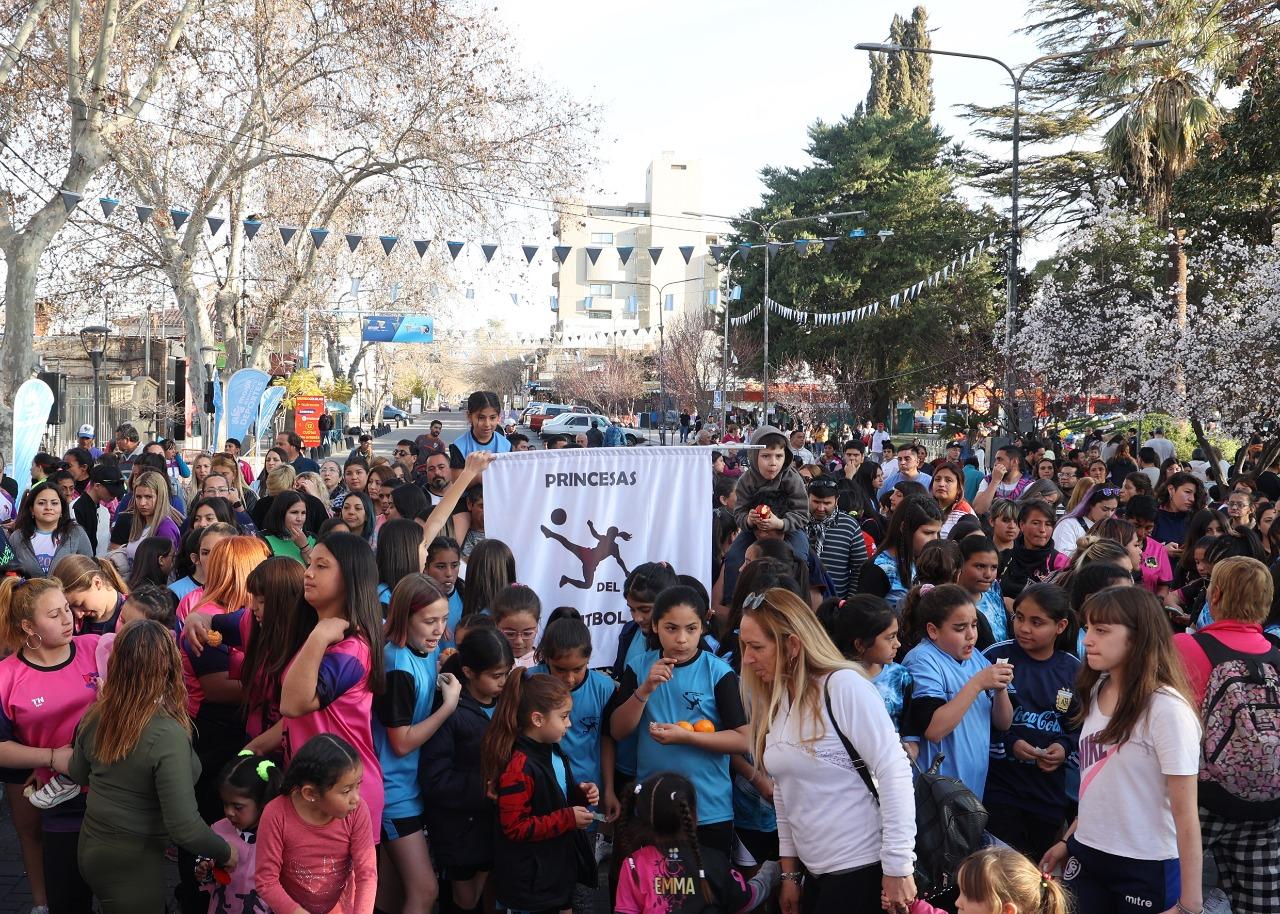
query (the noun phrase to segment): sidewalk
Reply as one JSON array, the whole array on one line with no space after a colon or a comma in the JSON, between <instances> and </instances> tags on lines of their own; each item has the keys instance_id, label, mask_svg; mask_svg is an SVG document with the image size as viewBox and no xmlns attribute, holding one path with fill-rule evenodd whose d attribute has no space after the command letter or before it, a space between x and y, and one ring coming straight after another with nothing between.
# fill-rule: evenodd
<instances>
[{"instance_id":1,"label":"sidewalk","mask_svg":"<svg viewBox=\"0 0 1280 914\"><path fill-rule=\"evenodd\" d=\"M0 914L29 914L32 904L16 834L9 812L7 801L0 801Z\"/></svg>"}]
</instances>

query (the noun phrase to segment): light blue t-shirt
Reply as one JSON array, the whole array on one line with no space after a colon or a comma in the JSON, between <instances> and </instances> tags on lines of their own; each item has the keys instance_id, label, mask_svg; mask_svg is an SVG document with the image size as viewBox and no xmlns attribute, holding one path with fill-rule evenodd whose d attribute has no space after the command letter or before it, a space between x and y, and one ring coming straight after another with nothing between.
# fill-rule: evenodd
<instances>
[{"instance_id":1,"label":"light blue t-shirt","mask_svg":"<svg viewBox=\"0 0 1280 914\"><path fill-rule=\"evenodd\" d=\"M387 729L418 724L430 716L436 692L438 650L423 655L410 648L388 643L383 647L386 675L384 692L375 697L372 732L382 771L385 798L384 817L391 819L420 815L424 810L418 774L420 748L401 756L393 750L388 740Z\"/></svg>"},{"instance_id":2,"label":"light blue t-shirt","mask_svg":"<svg viewBox=\"0 0 1280 914\"><path fill-rule=\"evenodd\" d=\"M615 767L624 774L635 776L637 768L638 729L616 744L615 759ZM629 644L624 660L623 670L630 667L648 651L646 634L643 630L637 630ZM648 673L646 669L638 682Z\"/></svg>"},{"instance_id":3,"label":"light blue t-shirt","mask_svg":"<svg viewBox=\"0 0 1280 914\"><path fill-rule=\"evenodd\" d=\"M990 589L980 596L976 604L977 608L990 623L995 642L1007 641L1010 637L1008 614L1005 606L999 581L995 581L991 585Z\"/></svg>"},{"instance_id":4,"label":"light blue t-shirt","mask_svg":"<svg viewBox=\"0 0 1280 914\"><path fill-rule=\"evenodd\" d=\"M892 662L885 665L872 681L883 700L895 728L901 733L902 716L906 700L912 689L913 683L912 676L902 664Z\"/></svg>"},{"instance_id":5,"label":"light blue t-shirt","mask_svg":"<svg viewBox=\"0 0 1280 914\"><path fill-rule=\"evenodd\" d=\"M884 598L891 606L896 608L898 604L907 593L910 587L910 581L904 582L899 575L896 558L887 551L881 550L873 559L873 564L882 570L889 582L889 589Z\"/></svg>"},{"instance_id":6,"label":"light blue t-shirt","mask_svg":"<svg viewBox=\"0 0 1280 914\"><path fill-rule=\"evenodd\" d=\"M557 781L561 786L566 798L570 797L567 768L562 757L557 753L553 751L550 754L554 774Z\"/></svg>"},{"instance_id":7,"label":"light blue t-shirt","mask_svg":"<svg viewBox=\"0 0 1280 914\"><path fill-rule=\"evenodd\" d=\"M920 739L919 768L927 770L939 754L946 756L939 770L941 774L960 780L981 799L984 791L990 758L992 697L983 690L952 731L940 743ZM931 640L925 639L909 652L904 663L913 678L913 700L932 698L950 702L974 675L991 664L977 649L962 663L941 650Z\"/></svg>"},{"instance_id":8,"label":"light blue t-shirt","mask_svg":"<svg viewBox=\"0 0 1280 914\"><path fill-rule=\"evenodd\" d=\"M447 648L456 647L456 640L452 637L456 632L457 626L462 616L463 606L463 598L456 586L454 590L448 597L448 614L446 622L446 630L447 636L441 640L441 648Z\"/></svg>"},{"instance_id":9,"label":"light blue t-shirt","mask_svg":"<svg viewBox=\"0 0 1280 914\"><path fill-rule=\"evenodd\" d=\"M598 670L589 670L585 678L571 691L572 704L570 727L561 740L560 747L569 760L576 775L580 780L601 786L602 782L601 767L601 741L604 722L604 710L617 688L612 679ZM530 673L550 673L545 664L538 664L530 669Z\"/></svg>"},{"instance_id":10,"label":"light blue t-shirt","mask_svg":"<svg viewBox=\"0 0 1280 914\"><path fill-rule=\"evenodd\" d=\"M192 577L188 576L172 582L168 585L168 589L175 595L179 602L188 595L201 587Z\"/></svg>"},{"instance_id":11,"label":"light blue t-shirt","mask_svg":"<svg viewBox=\"0 0 1280 914\"><path fill-rule=\"evenodd\" d=\"M377 590L380 603L385 606L389 606L392 595L392 589L385 583L379 582Z\"/></svg>"},{"instance_id":12,"label":"light blue t-shirt","mask_svg":"<svg viewBox=\"0 0 1280 914\"><path fill-rule=\"evenodd\" d=\"M637 729L637 778L642 780L654 774L667 771L678 771L692 782L698 798L698 825L706 825L729 821L733 818L732 790L728 754L708 752L685 744L661 745L649 735L650 723L696 722L705 718L713 723L717 731L741 727L747 722L738 691L737 676L726 662L704 650L700 650L693 658L673 667L671 679L655 689L645 704ZM651 667L660 658L660 650L645 652L629 665L623 688L629 691L646 678Z\"/></svg>"}]
</instances>

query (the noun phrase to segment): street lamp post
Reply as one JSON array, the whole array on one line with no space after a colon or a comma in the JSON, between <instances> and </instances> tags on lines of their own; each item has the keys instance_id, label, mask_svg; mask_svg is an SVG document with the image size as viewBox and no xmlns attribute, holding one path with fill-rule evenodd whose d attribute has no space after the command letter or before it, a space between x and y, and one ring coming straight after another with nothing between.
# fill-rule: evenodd
<instances>
[{"instance_id":1,"label":"street lamp post","mask_svg":"<svg viewBox=\"0 0 1280 914\"><path fill-rule=\"evenodd\" d=\"M722 399L721 436L723 437L727 428L728 396L729 345L730 320L729 311L729 301L740 300L741 294L741 286L736 287L730 286L732 262L742 250L736 248L725 263L726 297L724 304L724 327L722 373L721 377Z\"/></svg>"},{"instance_id":2,"label":"street lamp post","mask_svg":"<svg viewBox=\"0 0 1280 914\"><path fill-rule=\"evenodd\" d=\"M762 346L763 350L762 381L762 423L768 423L769 401L769 309L767 302L769 297L770 265L771 258L769 245L775 229L783 225L858 215L867 215L867 211L851 211L824 213L778 220L768 223L737 216L727 216L709 213L685 211L684 215L725 220L729 222L739 222L753 225L761 231L765 255L764 288L763 294L765 301L762 305Z\"/></svg>"},{"instance_id":3,"label":"street lamp post","mask_svg":"<svg viewBox=\"0 0 1280 914\"><path fill-rule=\"evenodd\" d=\"M107 340L111 331L108 326L95 325L83 328L80 332L82 345L91 362L93 378L94 426L94 434L100 438L102 434L101 419L101 399L100 376L104 362Z\"/></svg>"},{"instance_id":4,"label":"street lamp post","mask_svg":"<svg viewBox=\"0 0 1280 914\"><path fill-rule=\"evenodd\" d=\"M204 346L199 349L206 372L206 389L211 391L212 387L218 350L212 346ZM205 415L206 422L205 427L206 449L212 452L216 450L217 443L214 439L213 419L214 413L210 411Z\"/></svg>"},{"instance_id":5,"label":"street lamp post","mask_svg":"<svg viewBox=\"0 0 1280 914\"><path fill-rule=\"evenodd\" d=\"M1009 434L1017 434L1019 430L1011 353L1018 306L1018 269L1020 257L1019 183L1020 179L1020 99L1025 76L1034 67L1046 62L1113 51L1140 50L1164 46L1171 42L1167 39L1127 42L1099 48L1084 48L1041 56L1026 64L1017 72L1003 60L990 55L906 46L890 43L861 42L854 46L859 50L886 53L921 53L987 61L1004 69L1011 81L1013 89L1010 234L1006 282L1007 303L1004 333L1004 343L1006 367L1004 381L1006 424Z\"/></svg>"}]
</instances>

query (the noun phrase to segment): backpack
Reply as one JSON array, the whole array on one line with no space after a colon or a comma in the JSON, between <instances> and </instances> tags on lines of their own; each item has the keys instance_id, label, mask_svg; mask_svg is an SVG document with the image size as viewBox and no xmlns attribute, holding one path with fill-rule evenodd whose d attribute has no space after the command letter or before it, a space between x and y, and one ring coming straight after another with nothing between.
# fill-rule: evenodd
<instances>
[{"instance_id":1,"label":"backpack","mask_svg":"<svg viewBox=\"0 0 1280 914\"><path fill-rule=\"evenodd\" d=\"M1233 821L1268 820L1280 815L1280 651L1273 646L1266 654L1244 654L1228 648L1210 634L1196 633L1193 637L1212 665L1200 711L1203 723L1202 754L1199 782L1199 804L1214 814Z\"/></svg>"},{"instance_id":2,"label":"backpack","mask_svg":"<svg viewBox=\"0 0 1280 914\"><path fill-rule=\"evenodd\" d=\"M939 755L927 771L917 770L914 787L916 827L915 867L914 878L919 897L935 897L953 887L956 871L962 859L983 847L988 814L978 797L959 780L937 774L944 757ZM880 797L865 762L839 727L832 710L828 677L824 692L827 714L853 765L877 803Z\"/></svg>"}]
</instances>

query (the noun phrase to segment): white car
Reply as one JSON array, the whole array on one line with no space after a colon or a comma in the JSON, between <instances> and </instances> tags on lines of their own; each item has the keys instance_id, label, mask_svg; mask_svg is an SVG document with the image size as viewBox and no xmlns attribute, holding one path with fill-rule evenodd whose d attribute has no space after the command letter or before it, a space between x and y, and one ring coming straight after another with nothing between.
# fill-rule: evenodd
<instances>
[{"instance_id":1,"label":"white car","mask_svg":"<svg viewBox=\"0 0 1280 914\"><path fill-rule=\"evenodd\" d=\"M544 439L548 436L563 436L572 439L575 435L586 432L592 428L598 428L602 433L612 424L608 418L599 414L566 412L552 417L543 423L539 433ZM635 445L640 439L630 432L624 432L624 437L628 446Z\"/></svg>"}]
</instances>

